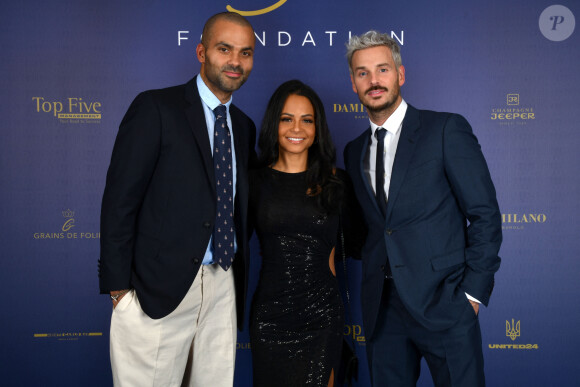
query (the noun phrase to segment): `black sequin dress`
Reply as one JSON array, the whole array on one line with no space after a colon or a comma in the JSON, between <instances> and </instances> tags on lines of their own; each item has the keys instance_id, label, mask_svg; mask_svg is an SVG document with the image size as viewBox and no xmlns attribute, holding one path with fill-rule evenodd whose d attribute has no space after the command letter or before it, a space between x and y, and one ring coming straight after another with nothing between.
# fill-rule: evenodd
<instances>
[{"instance_id":1,"label":"black sequin dress","mask_svg":"<svg viewBox=\"0 0 580 387\"><path fill-rule=\"evenodd\" d=\"M250 173L250 214L260 242L262 261L261 273L257 289L254 295L250 320L250 334L253 360L254 386L258 387L269 386L327 386L332 370L337 371L343 334L343 308L337 281L329 267L329 256L336 245L340 216L326 214L318 208L315 199L307 196L306 173L284 173L267 167Z\"/></svg>"}]
</instances>

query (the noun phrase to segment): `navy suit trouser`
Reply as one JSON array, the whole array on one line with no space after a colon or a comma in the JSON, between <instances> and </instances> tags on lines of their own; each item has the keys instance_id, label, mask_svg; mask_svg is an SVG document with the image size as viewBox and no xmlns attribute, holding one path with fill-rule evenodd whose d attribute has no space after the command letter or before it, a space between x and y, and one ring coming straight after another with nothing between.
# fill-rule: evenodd
<instances>
[{"instance_id":1,"label":"navy suit trouser","mask_svg":"<svg viewBox=\"0 0 580 387\"><path fill-rule=\"evenodd\" d=\"M372 385L393 387L404 386L415 386L419 377L421 357L426 359L435 386L464 386L468 387L485 386L481 333L478 318L466 297L466 306L456 324L447 330L435 332L428 330L417 322L407 311L400 298L392 280L385 280L380 309L373 337L367 340L367 355L369 363Z\"/></svg>"}]
</instances>

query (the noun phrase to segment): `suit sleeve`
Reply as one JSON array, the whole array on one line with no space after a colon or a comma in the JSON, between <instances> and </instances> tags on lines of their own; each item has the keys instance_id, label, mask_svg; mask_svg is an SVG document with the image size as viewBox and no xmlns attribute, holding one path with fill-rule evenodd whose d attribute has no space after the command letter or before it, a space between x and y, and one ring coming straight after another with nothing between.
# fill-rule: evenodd
<instances>
[{"instance_id":1,"label":"suit sleeve","mask_svg":"<svg viewBox=\"0 0 580 387\"><path fill-rule=\"evenodd\" d=\"M496 192L485 160L478 142L468 122L462 117L458 115L450 115L445 126L443 143L445 171L459 206L469 223L467 227L465 256L466 266L463 279L460 286L464 292L481 301L484 305L488 304L494 282L494 274L500 266L500 259L498 254L502 239L501 222L501 216L496 197Z\"/></svg>"},{"instance_id":2,"label":"suit sleeve","mask_svg":"<svg viewBox=\"0 0 580 387\"><path fill-rule=\"evenodd\" d=\"M101 251L99 263L99 280L101 293L131 288L131 271L138 214L149 182L154 172L160 150L161 134L160 114L151 94L146 92L137 96L129 108L121 123L116 139L107 176L101 211Z\"/></svg>"}]
</instances>

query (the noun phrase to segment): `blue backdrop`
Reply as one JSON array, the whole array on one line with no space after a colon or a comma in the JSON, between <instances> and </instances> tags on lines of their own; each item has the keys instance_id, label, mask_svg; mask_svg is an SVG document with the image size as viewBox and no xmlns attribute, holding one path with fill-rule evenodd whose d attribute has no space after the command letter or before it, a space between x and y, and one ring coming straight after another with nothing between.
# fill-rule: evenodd
<instances>
[{"instance_id":1,"label":"blue backdrop","mask_svg":"<svg viewBox=\"0 0 580 387\"><path fill-rule=\"evenodd\" d=\"M34 1L3 2L0 14L1 43L0 116L2 121L0 148L0 274L3 344L0 353L0 384L8 386L111 386L108 345L111 302L98 294L99 214L107 167L118 125L131 100L142 90L184 83L200 70L194 51L206 18L229 7L242 11L256 11L249 17L258 37L253 74L245 86L234 95L234 102L259 123L270 95L281 82L298 77L318 91L324 102L342 166L342 148L369 125L350 83L343 47L349 36L373 29L389 32L400 42L407 77L402 96L415 107L461 113L470 121L481 144L497 188L504 226L503 258L490 306L480 312L488 386L578 386L576 355L580 346L579 276L580 271L578 227L580 187L578 148L580 43L573 16L580 14L578 1L492 0L475 2L419 0L397 1L216 0ZM353 334L364 365L364 334L360 327L358 262L348 264L355 319L345 332ZM236 386L251 386L251 359L247 331L239 334ZM251 289L255 286L259 261L254 249ZM362 367L358 386L369 386L368 372ZM419 385L432 385L425 367Z\"/></svg>"}]
</instances>

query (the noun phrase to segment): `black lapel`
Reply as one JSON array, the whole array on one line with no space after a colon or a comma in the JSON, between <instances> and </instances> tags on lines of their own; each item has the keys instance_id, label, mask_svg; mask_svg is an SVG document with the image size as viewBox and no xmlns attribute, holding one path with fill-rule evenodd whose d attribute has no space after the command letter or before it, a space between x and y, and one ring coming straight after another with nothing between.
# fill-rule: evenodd
<instances>
[{"instance_id":1,"label":"black lapel","mask_svg":"<svg viewBox=\"0 0 580 387\"><path fill-rule=\"evenodd\" d=\"M196 84L196 79L195 77L187 83L185 87L185 98L189 105L185 109L185 113L192 131L197 143L199 151L202 157L207 176L214 194L215 194L215 184L214 169L210 143L209 140L206 121L202 103Z\"/></svg>"},{"instance_id":2,"label":"black lapel","mask_svg":"<svg viewBox=\"0 0 580 387\"><path fill-rule=\"evenodd\" d=\"M247 168L247 164L248 154L247 156L248 146L247 144L248 140L246 130L243 126L241 118L241 113L238 108L231 104L229 110L232 123L232 127L231 129L233 134L236 157L236 164L243 168Z\"/></svg>"},{"instance_id":3,"label":"black lapel","mask_svg":"<svg viewBox=\"0 0 580 387\"><path fill-rule=\"evenodd\" d=\"M393 207L396 203L397 198L415 149L416 143L420 130L420 124L419 111L409 104L402 124L401 133L397 147L390 182L386 219L389 220Z\"/></svg>"}]
</instances>

